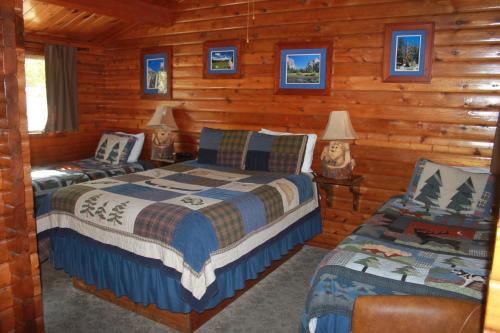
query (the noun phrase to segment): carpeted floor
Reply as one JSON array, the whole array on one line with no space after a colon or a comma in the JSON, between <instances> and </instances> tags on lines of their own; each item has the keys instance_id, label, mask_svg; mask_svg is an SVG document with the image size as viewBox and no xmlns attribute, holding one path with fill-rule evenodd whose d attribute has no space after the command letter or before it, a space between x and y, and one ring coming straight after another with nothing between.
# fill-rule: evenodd
<instances>
[{"instance_id":1,"label":"carpeted floor","mask_svg":"<svg viewBox=\"0 0 500 333\"><path fill-rule=\"evenodd\" d=\"M297 332L299 319L304 305L310 279L316 266L328 251L318 248L305 246L301 251L234 302L197 331L198 333L231 332L258 333L269 332ZM46 332L50 333L67 332L139 332L143 333L160 332L177 332L162 325L109 303L94 296L73 288L69 276L61 270L55 270L49 263L43 263L42 268L43 300Z\"/></svg>"}]
</instances>

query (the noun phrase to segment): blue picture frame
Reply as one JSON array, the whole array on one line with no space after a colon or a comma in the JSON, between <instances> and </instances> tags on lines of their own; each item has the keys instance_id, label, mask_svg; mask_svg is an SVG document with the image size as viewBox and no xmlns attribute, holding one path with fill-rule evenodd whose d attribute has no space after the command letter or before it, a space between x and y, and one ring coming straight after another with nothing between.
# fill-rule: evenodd
<instances>
[{"instance_id":1,"label":"blue picture frame","mask_svg":"<svg viewBox=\"0 0 500 333\"><path fill-rule=\"evenodd\" d=\"M277 44L276 56L277 62L277 76L275 86L275 92L278 94L329 94L331 75L330 71L331 61L331 44L326 42L316 42L314 43L283 43Z\"/></svg>"},{"instance_id":2,"label":"blue picture frame","mask_svg":"<svg viewBox=\"0 0 500 333\"><path fill-rule=\"evenodd\" d=\"M155 99L170 99L172 95L172 51L170 47L157 48L145 49L141 51L141 94L142 98Z\"/></svg>"},{"instance_id":3,"label":"blue picture frame","mask_svg":"<svg viewBox=\"0 0 500 333\"><path fill-rule=\"evenodd\" d=\"M383 71L383 82L404 82L427 83L431 81L431 72L433 44L434 38L434 23L399 23L386 25L384 54Z\"/></svg>"}]
</instances>

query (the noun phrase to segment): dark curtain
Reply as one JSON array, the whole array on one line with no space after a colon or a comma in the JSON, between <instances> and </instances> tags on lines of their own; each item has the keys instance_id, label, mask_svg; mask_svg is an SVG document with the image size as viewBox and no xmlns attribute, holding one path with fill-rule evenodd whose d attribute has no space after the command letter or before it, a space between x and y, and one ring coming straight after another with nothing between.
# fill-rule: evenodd
<instances>
[{"instance_id":1,"label":"dark curtain","mask_svg":"<svg viewBox=\"0 0 500 333\"><path fill-rule=\"evenodd\" d=\"M57 45L46 45L44 49L45 57L46 80L48 113L48 118L45 130L47 132L51 132L72 131L78 129L79 122L78 107L76 61L76 48Z\"/></svg>"},{"instance_id":2,"label":"dark curtain","mask_svg":"<svg viewBox=\"0 0 500 333\"><path fill-rule=\"evenodd\" d=\"M499 206L500 196L500 116L497 121L496 134L495 132L494 144L491 163L490 168L491 173L496 176L495 196L494 215L498 218L500 205Z\"/></svg>"}]
</instances>

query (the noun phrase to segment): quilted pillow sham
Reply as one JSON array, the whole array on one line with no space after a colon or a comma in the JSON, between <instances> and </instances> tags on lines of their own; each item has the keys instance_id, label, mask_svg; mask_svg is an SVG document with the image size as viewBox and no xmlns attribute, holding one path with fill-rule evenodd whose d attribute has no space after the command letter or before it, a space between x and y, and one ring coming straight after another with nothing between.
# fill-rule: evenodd
<instances>
[{"instance_id":1,"label":"quilted pillow sham","mask_svg":"<svg viewBox=\"0 0 500 333\"><path fill-rule=\"evenodd\" d=\"M466 171L460 168L436 163L422 159L417 162L413 175L406 194L406 198L419 202L428 207L435 207L443 209L459 214L475 216L479 218L486 218L490 216L493 202L494 178L491 174Z\"/></svg>"},{"instance_id":2,"label":"quilted pillow sham","mask_svg":"<svg viewBox=\"0 0 500 333\"><path fill-rule=\"evenodd\" d=\"M251 131L235 130L224 130L207 128L203 128L201 132L198 155L198 162L201 163L232 167L237 168L244 169L244 159Z\"/></svg>"},{"instance_id":3,"label":"quilted pillow sham","mask_svg":"<svg viewBox=\"0 0 500 333\"><path fill-rule=\"evenodd\" d=\"M248 147L245 162L246 170L254 170L296 174L300 173L303 159L304 159L305 149L307 142L307 135L270 135L262 133L252 133Z\"/></svg>"},{"instance_id":4,"label":"quilted pillow sham","mask_svg":"<svg viewBox=\"0 0 500 333\"><path fill-rule=\"evenodd\" d=\"M131 153L137 138L133 136L114 133L104 133L101 137L96 150L95 155L95 159L104 162L116 165L119 164L126 163Z\"/></svg>"}]
</instances>

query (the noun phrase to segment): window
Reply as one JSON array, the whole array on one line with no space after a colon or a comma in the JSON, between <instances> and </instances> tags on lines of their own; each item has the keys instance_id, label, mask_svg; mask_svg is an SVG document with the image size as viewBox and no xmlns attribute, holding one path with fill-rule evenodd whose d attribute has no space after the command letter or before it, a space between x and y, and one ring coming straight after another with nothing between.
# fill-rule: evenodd
<instances>
[{"instance_id":1,"label":"window","mask_svg":"<svg viewBox=\"0 0 500 333\"><path fill-rule=\"evenodd\" d=\"M44 132L48 114L47 107L45 68L45 59L40 56L36 57L26 57L25 63L26 81L27 116L28 120L28 132Z\"/></svg>"}]
</instances>

